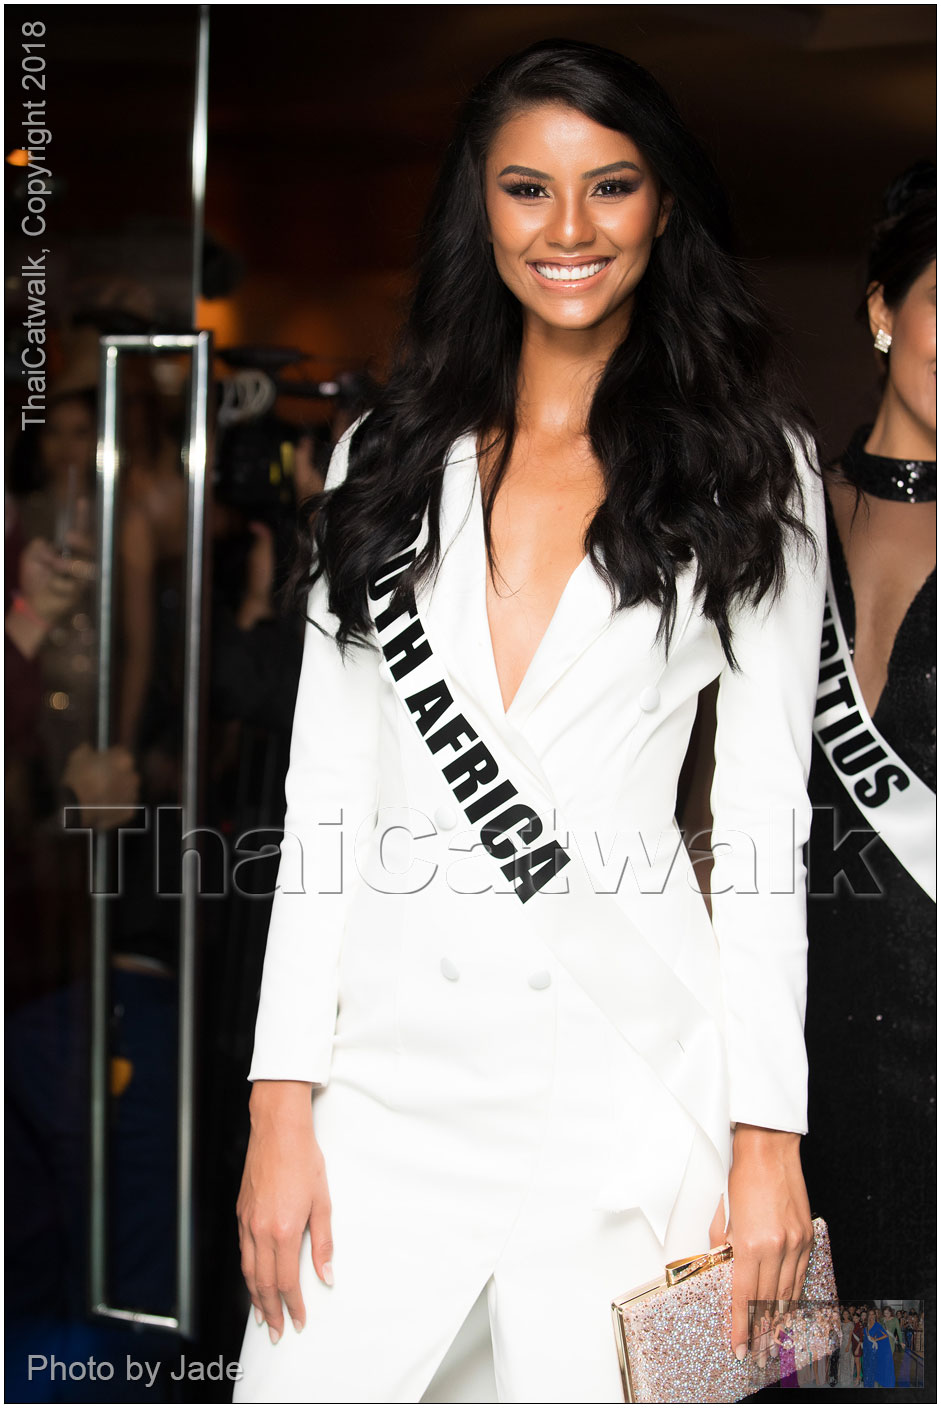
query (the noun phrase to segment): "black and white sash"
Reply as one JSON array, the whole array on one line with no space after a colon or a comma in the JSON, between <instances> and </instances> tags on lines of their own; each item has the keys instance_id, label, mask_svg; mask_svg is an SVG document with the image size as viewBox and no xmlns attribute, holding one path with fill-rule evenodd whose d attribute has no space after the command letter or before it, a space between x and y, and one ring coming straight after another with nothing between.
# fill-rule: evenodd
<instances>
[{"instance_id":1,"label":"black and white sash","mask_svg":"<svg viewBox=\"0 0 941 1408\"><path fill-rule=\"evenodd\" d=\"M729 1153L729 1120L723 1039L717 1022L610 894L596 894L577 848L567 849L547 820L556 816L555 799L495 731L485 740L456 702L445 671L436 658L412 597L393 605L396 584L419 550L417 543L381 567L369 582L370 610L384 656L404 708L484 848L519 899L519 920L544 942L630 1046L646 1061L689 1117L703 1128L727 1169ZM512 778L526 771L526 783L520 788ZM564 886L548 883L564 872ZM665 1114L664 1138L669 1139L669 1122ZM676 1175L678 1188L685 1156Z\"/></svg>"},{"instance_id":2,"label":"black and white sash","mask_svg":"<svg viewBox=\"0 0 941 1408\"><path fill-rule=\"evenodd\" d=\"M820 746L854 804L909 873L934 901L936 897L936 798L933 792L887 743L876 728L863 700L839 612L831 577L828 573L814 732Z\"/></svg>"}]
</instances>

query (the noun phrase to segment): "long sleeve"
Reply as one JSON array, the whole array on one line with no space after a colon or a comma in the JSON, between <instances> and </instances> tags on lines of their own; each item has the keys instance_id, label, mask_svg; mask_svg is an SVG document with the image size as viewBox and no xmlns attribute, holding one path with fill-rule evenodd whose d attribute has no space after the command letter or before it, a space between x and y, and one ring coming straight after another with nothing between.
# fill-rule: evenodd
<instances>
[{"instance_id":1,"label":"long sleeve","mask_svg":"<svg viewBox=\"0 0 941 1408\"><path fill-rule=\"evenodd\" d=\"M338 966L345 923L358 878L353 857L353 839L360 824L375 808L378 775L379 695L378 651L354 646L343 659L334 641L338 620L326 608L327 589L322 577L311 590L307 614L327 632L307 623L286 782L285 832L269 929L249 1079L294 1079L326 1084L329 1074L337 1009ZM345 477L349 434L338 443L326 484L331 489Z\"/></svg>"},{"instance_id":2,"label":"long sleeve","mask_svg":"<svg viewBox=\"0 0 941 1408\"><path fill-rule=\"evenodd\" d=\"M717 708L716 767L712 791L714 867L712 878L713 923L718 944L730 1083L730 1120L801 1133L807 1130L807 1066L803 1030L806 995L806 877L802 849L809 836L812 813L807 791L826 574L823 484L798 443L793 444L803 492L805 520L816 541L816 550L794 538L788 545L785 584L775 600L740 610L733 624L733 647L740 670L725 668L720 678Z\"/></svg>"}]
</instances>

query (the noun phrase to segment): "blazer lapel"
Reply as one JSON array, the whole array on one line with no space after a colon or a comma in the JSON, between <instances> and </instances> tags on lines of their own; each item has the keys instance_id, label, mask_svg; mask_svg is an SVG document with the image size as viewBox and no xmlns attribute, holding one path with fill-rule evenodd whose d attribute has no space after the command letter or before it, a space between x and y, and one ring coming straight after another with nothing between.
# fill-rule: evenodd
<instances>
[{"instance_id":1,"label":"blazer lapel","mask_svg":"<svg viewBox=\"0 0 941 1408\"><path fill-rule=\"evenodd\" d=\"M570 669L612 621L615 607L612 594L589 558L585 557L577 566L566 584L555 611L506 714L507 721L519 727L561 676Z\"/></svg>"},{"instance_id":2,"label":"blazer lapel","mask_svg":"<svg viewBox=\"0 0 941 1408\"><path fill-rule=\"evenodd\" d=\"M521 728L565 673L573 667L606 629L611 629L614 664L610 652L606 657L607 667L636 673L638 695L644 687L657 683L668 663L665 645L659 638L660 607L645 601L615 612L612 593L590 559L586 558L579 564L566 586L555 613L505 718L513 727ZM690 623L696 606L693 590L695 571L686 567L677 574L677 611L670 649L677 649ZM604 680L599 673L594 684L604 689Z\"/></svg>"},{"instance_id":3,"label":"blazer lapel","mask_svg":"<svg viewBox=\"0 0 941 1408\"><path fill-rule=\"evenodd\" d=\"M503 709L493 710L494 667L485 607L485 556L478 526L480 512L475 435L470 433L456 440L449 454L444 473L440 513L441 558L435 575L417 592L416 605L431 644L451 678L478 709L483 708L494 722L502 723Z\"/></svg>"},{"instance_id":4,"label":"blazer lapel","mask_svg":"<svg viewBox=\"0 0 941 1408\"><path fill-rule=\"evenodd\" d=\"M567 583L552 618L508 710L504 710L493 652L486 606L486 550L475 435L471 431L455 440L445 466L441 505L441 560L435 577L418 592L417 605L433 645L452 678L503 734L516 733L552 688L610 625L617 633L618 652L627 670L632 662L648 662L648 674L657 677L667 662L662 644L656 646L658 660L653 660L660 610L648 602L614 613L611 592L588 557L582 559ZM678 577L678 610L672 645L678 644L688 624L694 604L691 589L694 573L685 570Z\"/></svg>"}]
</instances>

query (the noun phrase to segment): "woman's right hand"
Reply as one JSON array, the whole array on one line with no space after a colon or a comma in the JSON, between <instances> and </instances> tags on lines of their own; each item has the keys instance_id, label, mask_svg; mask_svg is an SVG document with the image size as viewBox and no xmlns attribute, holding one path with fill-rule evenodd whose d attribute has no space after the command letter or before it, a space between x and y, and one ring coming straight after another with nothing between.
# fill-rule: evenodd
<instances>
[{"instance_id":1,"label":"woman's right hand","mask_svg":"<svg viewBox=\"0 0 941 1408\"><path fill-rule=\"evenodd\" d=\"M266 1320L272 1342L276 1344L284 1328L282 1299L297 1332L305 1325L306 1313L300 1289L300 1250L304 1229L310 1227L312 1259L317 1276L328 1286L333 1284L330 1203L323 1156L314 1135L310 1083L282 1080L255 1080L250 1099L251 1132L237 1207L242 1269L259 1324Z\"/></svg>"}]
</instances>

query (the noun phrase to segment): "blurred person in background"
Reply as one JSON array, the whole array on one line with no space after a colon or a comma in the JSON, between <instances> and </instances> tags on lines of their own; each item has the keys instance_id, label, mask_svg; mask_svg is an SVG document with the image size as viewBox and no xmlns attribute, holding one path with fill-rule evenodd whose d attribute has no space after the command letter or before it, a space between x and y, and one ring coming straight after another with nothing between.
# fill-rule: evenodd
<instances>
[{"instance_id":1,"label":"blurred person in background","mask_svg":"<svg viewBox=\"0 0 941 1408\"><path fill-rule=\"evenodd\" d=\"M794 1317L790 1311L786 1311L776 1319L772 1342L777 1346L780 1365L780 1387L798 1387L798 1373L796 1367L796 1355L803 1346L801 1322Z\"/></svg>"},{"instance_id":2,"label":"blurred person in background","mask_svg":"<svg viewBox=\"0 0 941 1408\"><path fill-rule=\"evenodd\" d=\"M829 1311L829 1332L827 1381L830 1387L836 1386L839 1367L840 1352L842 1342L841 1319L838 1306L830 1306Z\"/></svg>"},{"instance_id":3,"label":"blurred person in background","mask_svg":"<svg viewBox=\"0 0 941 1408\"><path fill-rule=\"evenodd\" d=\"M863 1359L863 1387L868 1388L895 1388L895 1375L889 1335L880 1321L878 1314L874 1308L869 1308L864 1334Z\"/></svg>"},{"instance_id":4,"label":"blurred person in background","mask_svg":"<svg viewBox=\"0 0 941 1408\"><path fill-rule=\"evenodd\" d=\"M834 625L826 626L809 794L816 808L810 846L809 977L806 1031L810 1064L809 1127L802 1154L812 1208L829 1222L837 1284L852 1296L867 1290L919 1298L931 1292L935 1280L936 1116L935 1060L936 907L933 895L936 765L936 266L935 165L927 162L913 166L889 186L869 254L865 310L882 381L875 422L861 426L825 477L832 612L846 642L840 650ZM836 844L853 831L865 842L864 853L838 885L830 884ZM908 1196L888 1197L902 1160L908 1172Z\"/></svg>"},{"instance_id":5,"label":"blurred person in background","mask_svg":"<svg viewBox=\"0 0 941 1408\"><path fill-rule=\"evenodd\" d=\"M81 651L90 618L83 612L76 627L76 607L87 606L91 580L90 541L79 532L63 529L61 551L40 536L26 542L16 503L8 498L5 528L5 800L6 827L7 1003L84 972L87 955L87 855L63 834L65 806L81 808L72 818L73 825L110 829L129 819L129 807L137 800L139 781L130 752L119 745L101 752L92 747L93 710L74 707L74 695L66 691L71 679L62 665L64 642L78 654L70 665L80 683L94 679L92 650Z\"/></svg>"},{"instance_id":6,"label":"blurred person in background","mask_svg":"<svg viewBox=\"0 0 941 1408\"><path fill-rule=\"evenodd\" d=\"M853 1387L856 1378L854 1358L854 1328L852 1308L847 1306L842 1310L840 1330L841 1337L839 1350L837 1383L839 1387Z\"/></svg>"},{"instance_id":7,"label":"blurred person in background","mask_svg":"<svg viewBox=\"0 0 941 1408\"><path fill-rule=\"evenodd\" d=\"M112 1100L109 1121L112 1227L111 1284L118 1301L171 1311L174 1297L174 1244L177 904L157 893L154 805L176 801L182 721L179 627L185 547L186 493L170 417L146 358L127 358L119 390L122 452L117 509L115 570L117 715L114 747L99 754L93 748L98 701L97 636L93 614L96 393L73 384L89 374L88 364L66 371L43 426L16 447L13 480L23 492L15 505L31 530L44 526L70 555L69 569L84 586L37 644L34 675L38 706L38 751L45 771L60 782L60 807L51 810L45 827L18 835L24 862L14 879L8 867L7 907L36 910L38 923L13 926L23 936L21 985L46 994L17 1013L15 1059L8 1064L10 1117L27 1133L15 1143L56 1185L56 1197L43 1201L47 1215L71 1218L70 1236L53 1238L68 1252L72 1299L82 1300L79 1245L85 1234L83 1140L87 1109L87 981L90 935L90 850L88 838L63 830L62 802L84 803L71 817L72 828L106 829L128 820L133 828L121 838L121 887L111 906L112 929L109 1046ZM34 1266L27 1217L12 1240L10 1252ZM106 809L131 795L150 809L142 815ZM9 1186L43 1181L27 1160Z\"/></svg>"},{"instance_id":8,"label":"blurred person in background","mask_svg":"<svg viewBox=\"0 0 941 1408\"><path fill-rule=\"evenodd\" d=\"M852 1349L854 1364L854 1381L857 1387L862 1385L862 1358L863 1352L865 1315L859 1307L854 1307L853 1316Z\"/></svg>"},{"instance_id":9,"label":"blurred person in background","mask_svg":"<svg viewBox=\"0 0 941 1408\"><path fill-rule=\"evenodd\" d=\"M301 508L323 489L325 468L333 443L325 430L301 429L273 421L231 431L222 437L212 511L215 548L211 689L211 707L215 716L278 732L290 732L303 634L294 612L286 612L281 602ZM237 461L248 461L244 470Z\"/></svg>"},{"instance_id":10,"label":"blurred person in background","mask_svg":"<svg viewBox=\"0 0 941 1408\"><path fill-rule=\"evenodd\" d=\"M121 453L117 531L118 619L116 672L119 679L115 741L132 750L163 795L176 784L179 727L168 720L176 711L172 692L179 687L177 631L186 540L186 491L179 446L146 356L129 356L123 361L120 391ZM67 533L79 534L86 561L94 556L96 475L97 401L95 389L75 386L67 371L60 380L65 388L51 398L45 423L21 435L12 455L10 486L25 537L41 536L61 548ZM43 646L42 661L48 700L55 700L47 746L59 749L91 738L97 705L96 650L90 586L72 620L59 622ZM81 364L76 370L78 380L89 371Z\"/></svg>"},{"instance_id":11,"label":"blurred person in background","mask_svg":"<svg viewBox=\"0 0 941 1408\"><path fill-rule=\"evenodd\" d=\"M124 359L120 396L121 444L119 561L120 597L119 670L120 685L116 725L116 740L131 748L140 759L146 784L156 800L177 794L182 730L180 704L182 683L181 630L183 567L186 549L187 489L183 474L180 433L169 425L169 412L159 392L148 357L134 356Z\"/></svg>"},{"instance_id":12,"label":"blurred person in background","mask_svg":"<svg viewBox=\"0 0 941 1408\"><path fill-rule=\"evenodd\" d=\"M900 1320L897 1313L892 1306L887 1305L882 1316L882 1322L890 1337L894 1368L897 1378L899 1373L902 1357L905 1347L905 1341Z\"/></svg>"},{"instance_id":13,"label":"blurred person in background","mask_svg":"<svg viewBox=\"0 0 941 1408\"><path fill-rule=\"evenodd\" d=\"M60 776L71 749L93 740L97 705L97 646L93 620L93 586L96 419L96 397L93 390L77 389L55 395L49 402L44 425L28 428L16 443L11 457L9 486L19 534L25 542L40 538L59 552L68 552L75 564L76 588L71 611L61 613L46 631L37 654L43 684L37 724L51 771Z\"/></svg>"},{"instance_id":14,"label":"blurred person in background","mask_svg":"<svg viewBox=\"0 0 941 1408\"><path fill-rule=\"evenodd\" d=\"M74 828L109 830L132 818L140 784L130 753L119 745L99 753L85 741L72 748L58 773L47 754L42 708L44 684L39 657L52 632L73 613L87 587L86 573L76 573L88 544L72 531L65 535L66 556L40 537L24 545L15 505L8 503L6 520L5 699L5 952L6 964L5 1089L6 1309L11 1322L26 1317L64 1318L83 1314L86 1210L87 1012L87 837L63 827L68 806Z\"/></svg>"}]
</instances>

